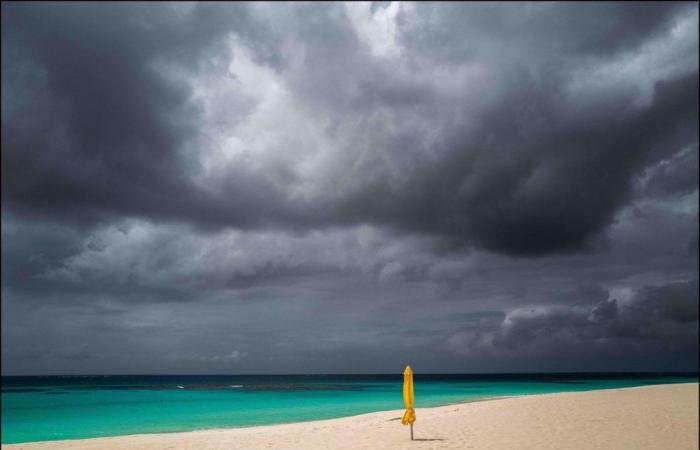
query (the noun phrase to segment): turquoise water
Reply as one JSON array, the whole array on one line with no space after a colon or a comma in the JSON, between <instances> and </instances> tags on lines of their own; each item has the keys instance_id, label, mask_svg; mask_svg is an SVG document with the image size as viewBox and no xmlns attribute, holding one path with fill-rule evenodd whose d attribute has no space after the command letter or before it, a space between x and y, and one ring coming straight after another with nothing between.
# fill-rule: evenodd
<instances>
[{"instance_id":1,"label":"turquoise water","mask_svg":"<svg viewBox=\"0 0 700 450\"><path fill-rule=\"evenodd\" d=\"M402 375L302 376L129 376L81 377L2 377L2 444L9 443L84 438L144 433L185 431L212 428L235 427L333 418L377 411L402 408ZM698 382L697 374L689 375L601 375L540 374L536 375L415 375L416 408L427 407L491 397L614 388L667 383Z\"/></svg>"}]
</instances>

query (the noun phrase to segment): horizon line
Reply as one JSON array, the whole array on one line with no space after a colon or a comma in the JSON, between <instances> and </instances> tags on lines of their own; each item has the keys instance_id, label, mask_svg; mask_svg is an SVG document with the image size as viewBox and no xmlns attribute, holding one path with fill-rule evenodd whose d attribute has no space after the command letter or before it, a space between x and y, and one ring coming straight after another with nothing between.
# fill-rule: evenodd
<instances>
[{"instance_id":1,"label":"horizon line","mask_svg":"<svg viewBox=\"0 0 700 450\"><path fill-rule=\"evenodd\" d=\"M106 377L129 376L344 376L348 375L355 376L401 375L401 372L376 372L374 373L235 373L227 374L205 373L169 373L165 374L141 373L117 374L88 373L86 374L16 374L12 375L0 374L0 377ZM471 375L476 376L509 375L590 375L669 375L700 375L698 370L692 371L579 371L535 372L418 372L414 372L415 375Z\"/></svg>"}]
</instances>

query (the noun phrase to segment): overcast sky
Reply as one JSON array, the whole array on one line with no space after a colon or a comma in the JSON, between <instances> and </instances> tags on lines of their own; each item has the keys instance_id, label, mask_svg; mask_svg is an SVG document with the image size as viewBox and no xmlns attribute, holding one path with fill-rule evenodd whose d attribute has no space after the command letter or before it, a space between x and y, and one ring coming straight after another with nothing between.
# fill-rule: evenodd
<instances>
[{"instance_id":1,"label":"overcast sky","mask_svg":"<svg viewBox=\"0 0 700 450\"><path fill-rule=\"evenodd\" d=\"M399 373L409 362L417 372L661 371L698 370L698 2L620 3L215 3L2 3L2 374L247 373Z\"/></svg>"}]
</instances>

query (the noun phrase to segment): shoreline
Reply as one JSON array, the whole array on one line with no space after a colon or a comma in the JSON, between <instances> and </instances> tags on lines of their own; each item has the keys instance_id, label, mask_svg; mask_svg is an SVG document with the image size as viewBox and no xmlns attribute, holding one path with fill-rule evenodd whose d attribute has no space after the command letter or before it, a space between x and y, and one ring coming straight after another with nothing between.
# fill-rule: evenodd
<instances>
[{"instance_id":1,"label":"shoreline","mask_svg":"<svg viewBox=\"0 0 700 450\"><path fill-rule=\"evenodd\" d=\"M0 447L18 448L14 446L42 444L47 445L56 442L78 442L96 440L119 438L127 438L143 436L180 434L207 432L219 432L233 430L257 429L267 427L276 427L301 424L311 424L320 422L350 419L376 414L382 414L395 413L401 416L405 410L397 409L394 410L385 410L328 418L311 419L306 420L254 425L234 426L219 428L203 428L194 430L176 431L159 431L107 436L73 439L63 439L43 441L32 441L17 443L1 443ZM535 396L538 395L554 395L567 392L554 392L556 393L536 394L526 394L505 396L485 397L452 402L441 405L419 408L415 410L426 411L458 405L491 401L504 399ZM603 390L630 389L648 386L633 386L635 387L600 389L594 391ZM401 420L399 417L390 420ZM576 392L589 392L587 391L573 391ZM684 384L694 384L692 383L681 383Z\"/></svg>"},{"instance_id":2,"label":"shoreline","mask_svg":"<svg viewBox=\"0 0 700 450\"><path fill-rule=\"evenodd\" d=\"M590 415L585 412L589 409L578 405L592 402L591 409L598 409L600 403L607 403L612 407L622 407L625 412L619 419L629 421L624 415L634 412L646 417L647 421L658 416L650 410L657 409L670 410L679 409L671 421L657 429L672 430L674 440L679 429L677 421L690 423L687 416L695 423L684 435L691 447L678 447L673 443L674 448L697 448L698 382L630 387L484 398L462 401L434 407L416 408L418 419L416 423L417 440L404 442L400 435L408 428L393 423L403 415L403 410L380 411L336 418L240 427L216 428L174 432L160 432L78 439L2 444L2 448L14 450L25 449L94 449L141 448L146 449L203 448L297 448L295 444L308 448L402 448L407 442L415 446L430 442L429 448L443 448L438 444L448 438L435 438L431 440L420 440L421 432L429 428L453 428L452 432L444 432L445 436L459 434L460 422L468 428L479 422L490 421L497 424L508 423L511 428L515 427L512 420L498 420L498 418L525 408L526 415L517 419L528 421L528 410L539 410L551 420L562 419L560 412L581 411L588 420L609 410L605 408ZM377 442L366 447L350 445L356 434L348 434L348 430L358 429L366 433L367 427L379 430L385 428L398 436L397 446L381 442L387 438L386 433L363 436L362 442L375 437ZM299 436L323 433L329 434L322 439L323 445L315 446L311 442L300 444ZM550 448L538 439L534 439L532 448ZM565 404L564 408L553 408L559 413L551 414L554 404ZM571 429L575 422L559 424ZM637 445L630 447L613 447L618 448L651 448ZM512 445L527 446L527 442L520 442ZM333 438L339 439L337 443L327 442ZM484 448L503 448L489 445ZM620 430L620 422L613 425ZM629 404L629 408L624 407L625 401ZM448 417L450 424L443 423ZM574 446L564 448L579 448Z\"/></svg>"}]
</instances>

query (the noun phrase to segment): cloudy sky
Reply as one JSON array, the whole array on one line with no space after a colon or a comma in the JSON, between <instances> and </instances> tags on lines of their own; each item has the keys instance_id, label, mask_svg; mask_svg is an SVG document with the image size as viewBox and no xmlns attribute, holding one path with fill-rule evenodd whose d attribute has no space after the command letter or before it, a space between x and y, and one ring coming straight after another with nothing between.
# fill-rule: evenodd
<instances>
[{"instance_id":1,"label":"cloudy sky","mask_svg":"<svg viewBox=\"0 0 700 450\"><path fill-rule=\"evenodd\" d=\"M175 373L337 373L400 372L408 362L419 372L631 371L698 370L698 3L297 3L163 3L2 3L2 374Z\"/></svg>"}]
</instances>

